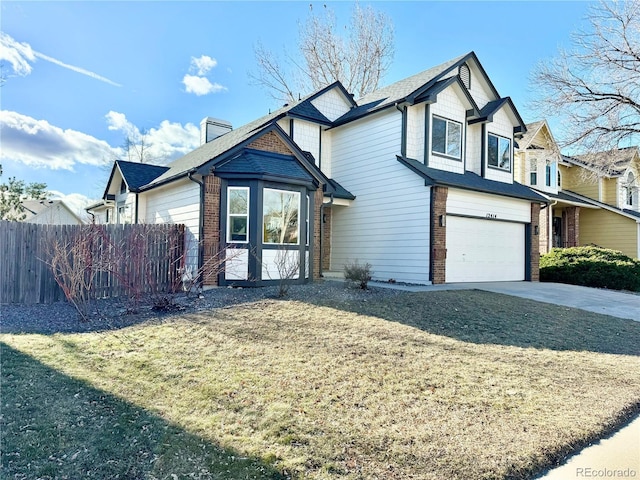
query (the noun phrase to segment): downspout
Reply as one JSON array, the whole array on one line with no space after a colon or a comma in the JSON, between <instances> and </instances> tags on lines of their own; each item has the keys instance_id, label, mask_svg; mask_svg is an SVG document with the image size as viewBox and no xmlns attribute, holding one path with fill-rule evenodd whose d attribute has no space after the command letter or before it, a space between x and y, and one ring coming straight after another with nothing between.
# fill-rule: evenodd
<instances>
[{"instance_id":1,"label":"downspout","mask_svg":"<svg viewBox=\"0 0 640 480\"><path fill-rule=\"evenodd\" d=\"M332 192L330 195L330 200L328 204L323 202L320 208L321 223L320 224L320 246L319 277L323 277L323 265L322 267L323 259L323 247L324 229L325 231L323 218L324 216L324 210L327 206L331 206L334 201L334 195Z\"/></svg>"},{"instance_id":2,"label":"downspout","mask_svg":"<svg viewBox=\"0 0 640 480\"><path fill-rule=\"evenodd\" d=\"M135 214L134 219L135 217L134 223L137 224L138 224L139 216L139 194L137 191L135 194Z\"/></svg>"},{"instance_id":3,"label":"downspout","mask_svg":"<svg viewBox=\"0 0 640 480\"><path fill-rule=\"evenodd\" d=\"M401 112L402 116L401 131L401 157L406 159L407 141L407 109L406 105L401 108L397 102L395 104L396 109Z\"/></svg>"},{"instance_id":4,"label":"downspout","mask_svg":"<svg viewBox=\"0 0 640 480\"><path fill-rule=\"evenodd\" d=\"M204 259L204 244L203 240L204 230L204 204L205 196L204 181L197 181L192 175L196 172L193 170L188 173L188 179L199 185L200 189L200 197L199 220L199 228L198 251L198 271L203 267ZM203 280L200 275L197 275L198 288L202 288L203 284Z\"/></svg>"}]
</instances>

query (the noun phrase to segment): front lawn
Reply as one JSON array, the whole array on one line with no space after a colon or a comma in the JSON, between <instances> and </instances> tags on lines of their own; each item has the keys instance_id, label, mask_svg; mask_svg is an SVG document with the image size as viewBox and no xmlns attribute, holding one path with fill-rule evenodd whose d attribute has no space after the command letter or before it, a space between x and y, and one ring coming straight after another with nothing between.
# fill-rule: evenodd
<instances>
[{"instance_id":1,"label":"front lawn","mask_svg":"<svg viewBox=\"0 0 640 480\"><path fill-rule=\"evenodd\" d=\"M317 301L263 300L205 312L169 317L118 330L96 333L41 335L1 334L2 346L2 478L280 478L454 479L529 478L567 453L610 430L640 408L640 323L477 290L402 294L381 298L366 291L354 300Z\"/></svg>"}]
</instances>

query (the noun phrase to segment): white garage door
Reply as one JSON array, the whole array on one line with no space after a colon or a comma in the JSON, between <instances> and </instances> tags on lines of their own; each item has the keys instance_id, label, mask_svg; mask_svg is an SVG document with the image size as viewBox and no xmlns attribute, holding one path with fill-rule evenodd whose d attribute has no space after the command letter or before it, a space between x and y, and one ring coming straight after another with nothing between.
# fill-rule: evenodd
<instances>
[{"instance_id":1,"label":"white garage door","mask_svg":"<svg viewBox=\"0 0 640 480\"><path fill-rule=\"evenodd\" d=\"M446 226L446 238L447 252L445 282L517 281L525 280L525 224L452 216L448 216Z\"/></svg>"}]
</instances>

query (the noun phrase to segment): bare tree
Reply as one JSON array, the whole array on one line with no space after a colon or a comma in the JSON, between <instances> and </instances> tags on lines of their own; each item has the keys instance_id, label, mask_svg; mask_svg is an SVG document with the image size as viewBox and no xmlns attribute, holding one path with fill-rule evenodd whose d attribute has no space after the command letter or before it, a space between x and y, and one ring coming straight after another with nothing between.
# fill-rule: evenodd
<instances>
[{"instance_id":1,"label":"bare tree","mask_svg":"<svg viewBox=\"0 0 640 480\"><path fill-rule=\"evenodd\" d=\"M344 29L344 34L339 26L334 12L325 5L322 14L316 14L310 5L310 14L306 22L300 25L298 51L292 54L284 50L284 61L260 43L254 48L258 72L249 74L257 84L261 85L277 100L288 102L295 101L302 94L306 94L337 81L341 82L348 91L360 97L376 89L391 63L394 51L394 41L393 24L388 16L368 6L363 8L356 3L353 9L350 25Z\"/></svg>"},{"instance_id":2,"label":"bare tree","mask_svg":"<svg viewBox=\"0 0 640 480\"><path fill-rule=\"evenodd\" d=\"M148 130L144 129L140 130L136 129L130 129L126 136L122 146L122 148L126 156L128 161L133 162L148 163L156 159L150 157L149 149L150 145Z\"/></svg>"},{"instance_id":3,"label":"bare tree","mask_svg":"<svg viewBox=\"0 0 640 480\"><path fill-rule=\"evenodd\" d=\"M555 117L561 121L562 128L557 137L561 147L571 147L577 153L585 154L588 162L601 173L606 173L614 169L617 158L614 153L620 148L637 145L640 138L640 36L640 0L614 1L602 1L591 7L588 16L589 29L579 31L572 36L573 47L571 51L561 50L556 58L539 64L532 75L532 83L538 99L531 104L541 115ZM609 151L612 155L594 154Z\"/></svg>"}]
</instances>

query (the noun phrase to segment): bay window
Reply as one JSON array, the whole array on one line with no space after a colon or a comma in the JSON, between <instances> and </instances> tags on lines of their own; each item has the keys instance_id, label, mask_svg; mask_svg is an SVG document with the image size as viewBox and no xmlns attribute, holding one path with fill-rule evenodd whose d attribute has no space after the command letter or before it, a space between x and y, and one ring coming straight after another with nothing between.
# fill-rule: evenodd
<instances>
[{"instance_id":1,"label":"bay window","mask_svg":"<svg viewBox=\"0 0 640 480\"><path fill-rule=\"evenodd\" d=\"M263 243L268 244L299 244L299 225L300 193L291 191L264 188L263 193Z\"/></svg>"},{"instance_id":2,"label":"bay window","mask_svg":"<svg viewBox=\"0 0 640 480\"><path fill-rule=\"evenodd\" d=\"M227 219L227 241L235 243L248 243L249 200L249 187L228 187Z\"/></svg>"}]
</instances>

